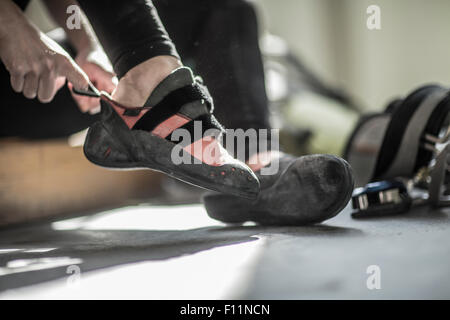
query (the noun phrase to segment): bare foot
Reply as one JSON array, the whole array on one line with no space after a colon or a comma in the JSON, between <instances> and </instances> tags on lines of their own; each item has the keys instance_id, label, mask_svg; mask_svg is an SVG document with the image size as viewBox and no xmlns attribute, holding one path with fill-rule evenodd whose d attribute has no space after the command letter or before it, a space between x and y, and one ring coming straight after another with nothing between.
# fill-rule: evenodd
<instances>
[{"instance_id":1,"label":"bare foot","mask_svg":"<svg viewBox=\"0 0 450 320\"><path fill-rule=\"evenodd\" d=\"M182 63L177 58L170 56L157 56L146 61L136 66L127 72L120 80L115 90L112 95L112 98L119 103L126 106L141 106L145 103L152 92L160 82L164 79L174 70L182 66Z\"/></svg>"}]
</instances>

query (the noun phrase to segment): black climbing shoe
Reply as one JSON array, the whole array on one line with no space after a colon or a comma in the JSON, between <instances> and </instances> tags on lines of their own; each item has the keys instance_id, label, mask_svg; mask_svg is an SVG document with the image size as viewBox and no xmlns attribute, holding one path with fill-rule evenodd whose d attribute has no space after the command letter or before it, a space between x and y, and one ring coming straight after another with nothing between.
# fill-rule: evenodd
<instances>
[{"instance_id":1,"label":"black climbing shoe","mask_svg":"<svg viewBox=\"0 0 450 320\"><path fill-rule=\"evenodd\" d=\"M223 129L212 114L213 104L208 91L199 78L194 77L190 69L183 66L173 72L157 86L143 107L126 107L115 102L105 93L100 93L101 103L101 120L90 126L84 146L84 153L91 162L102 167L120 169L133 169L146 168L162 172L185 182L211 190L246 198L255 198L259 190L259 183L254 173L243 163L231 157L222 146L219 140ZM213 134L203 134L209 129L215 129ZM75 93L96 95L91 93L77 91Z\"/></svg>"},{"instance_id":2,"label":"black climbing shoe","mask_svg":"<svg viewBox=\"0 0 450 320\"><path fill-rule=\"evenodd\" d=\"M261 189L257 199L253 201L223 194L211 193L204 194L203 201L207 212L210 217L226 223L240 223L251 221L263 225L301 225L318 223L335 216L344 208L349 201L353 190L354 181L350 167L346 161L332 155L310 155L297 158L289 155L281 154L279 158L279 169L277 173L272 175L262 175L260 171L255 172L260 181Z\"/></svg>"}]
</instances>

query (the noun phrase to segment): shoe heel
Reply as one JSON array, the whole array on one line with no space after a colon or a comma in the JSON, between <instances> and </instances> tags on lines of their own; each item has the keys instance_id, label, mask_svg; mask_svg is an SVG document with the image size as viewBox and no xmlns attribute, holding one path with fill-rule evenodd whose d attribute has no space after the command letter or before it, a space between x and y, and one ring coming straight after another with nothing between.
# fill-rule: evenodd
<instances>
[{"instance_id":1,"label":"shoe heel","mask_svg":"<svg viewBox=\"0 0 450 320\"><path fill-rule=\"evenodd\" d=\"M120 144L115 141L102 122L96 122L89 128L83 148L84 154L89 161L99 166L107 168L125 168L134 166L134 165L128 152L122 148Z\"/></svg>"}]
</instances>

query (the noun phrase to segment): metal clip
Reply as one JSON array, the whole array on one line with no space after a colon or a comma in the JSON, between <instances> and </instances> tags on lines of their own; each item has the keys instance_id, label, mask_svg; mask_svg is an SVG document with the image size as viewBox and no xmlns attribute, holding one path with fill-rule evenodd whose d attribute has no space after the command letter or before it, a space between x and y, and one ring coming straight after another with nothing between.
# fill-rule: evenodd
<instances>
[{"instance_id":1,"label":"metal clip","mask_svg":"<svg viewBox=\"0 0 450 320\"><path fill-rule=\"evenodd\" d=\"M442 150L438 152L433 166L430 175L431 180L429 186L429 203L436 207L450 206L450 196L442 194L446 191L445 183L447 171L449 170L450 152L450 145L448 139L449 138L448 134L446 135L447 141Z\"/></svg>"}]
</instances>

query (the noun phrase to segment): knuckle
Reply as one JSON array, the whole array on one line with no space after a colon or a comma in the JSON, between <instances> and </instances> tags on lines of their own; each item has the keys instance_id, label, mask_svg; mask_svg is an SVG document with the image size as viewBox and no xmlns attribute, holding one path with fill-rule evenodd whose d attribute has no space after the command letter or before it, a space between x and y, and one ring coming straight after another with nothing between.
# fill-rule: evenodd
<instances>
[{"instance_id":1,"label":"knuckle","mask_svg":"<svg viewBox=\"0 0 450 320\"><path fill-rule=\"evenodd\" d=\"M36 76L40 74L41 70L41 65L38 63L32 63L30 70L27 73L27 75L34 76Z\"/></svg>"},{"instance_id":2,"label":"knuckle","mask_svg":"<svg viewBox=\"0 0 450 320\"><path fill-rule=\"evenodd\" d=\"M55 57L55 60L59 63L64 65L69 63L69 58L66 56L61 54L57 54Z\"/></svg>"},{"instance_id":3,"label":"knuckle","mask_svg":"<svg viewBox=\"0 0 450 320\"><path fill-rule=\"evenodd\" d=\"M48 76L51 72L51 68L50 68L46 65L44 65L41 70L41 74L45 76Z\"/></svg>"},{"instance_id":4,"label":"knuckle","mask_svg":"<svg viewBox=\"0 0 450 320\"><path fill-rule=\"evenodd\" d=\"M58 73L66 73L68 68L70 67L70 62L68 58L62 55L60 55L60 57L55 60L56 62L56 68Z\"/></svg>"},{"instance_id":5,"label":"knuckle","mask_svg":"<svg viewBox=\"0 0 450 320\"><path fill-rule=\"evenodd\" d=\"M45 59L43 64L42 66L42 70L43 72L48 74L49 73L53 70L54 66L52 59Z\"/></svg>"},{"instance_id":6,"label":"knuckle","mask_svg":"<svg viewBox=\"0 0 450 320\"><path fill-rule=\"evenodd\" d=\"M12 66L11 71L10 71L12 75L17 76L22 76L26 74L27 70L27 68L22 64L14 64L13 62Z\"/></svg>"}]
</instances>

